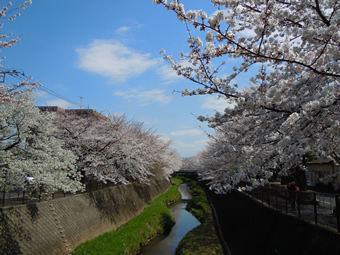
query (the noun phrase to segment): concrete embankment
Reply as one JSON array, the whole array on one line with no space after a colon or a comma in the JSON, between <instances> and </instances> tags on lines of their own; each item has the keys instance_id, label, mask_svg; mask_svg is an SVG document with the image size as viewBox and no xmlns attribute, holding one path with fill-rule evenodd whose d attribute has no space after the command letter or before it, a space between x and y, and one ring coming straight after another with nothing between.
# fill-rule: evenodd
<instances>
[{"instance_id":1,"label":"concrete embankment","mask_svg":"<svg viewBox=\"0 0 340 255\"><path fill-rule=\"evenodd\" d=\"M223 195L219 195L208 192L212 202L216 210L224 238L233 255L254 254L268 255L277 254L317 255L321 254L336 255L340 255L340 234L328 228L299 220L295 217L284 214L265 206L257 201L242 193L235 191L229 194Z\"/></svg>"},{"instance_id":2,"label":"concrete embankment","mask_svg":"<svg viewBox=\"0 0 340 255\"><path fill-rule=\"evenodd\" d=\"M33 255L45 254L54 255L68 254L78 245L99 235L117 228L140 214L150 201L167 190L172 184L166 180L158 180L149 185L144 185L135 183L128 185L121 185L88 193L80 194L59 199L32 204L24 205L13 208L4 208L0 210L0 254L35 254Z\"/></svg>"}]
</instances>

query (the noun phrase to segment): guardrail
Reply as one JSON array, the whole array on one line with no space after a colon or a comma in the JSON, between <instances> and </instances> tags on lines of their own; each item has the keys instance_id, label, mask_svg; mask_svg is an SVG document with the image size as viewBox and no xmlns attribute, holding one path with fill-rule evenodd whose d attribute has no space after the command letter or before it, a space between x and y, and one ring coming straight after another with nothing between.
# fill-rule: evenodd
<instances>
[{"instance_id":1,"label":"guardrail","mask_svg":"<svg viewBox=\"0 0 340 255\"><path fill-rule=\"evenodd\" d=\"M333 194L319 193L312 191L292 191L284 189L277 189L265 187L261 187L247 193L271 207L275 208L277 210L294 215L300 219L312 221L316 224L326 225L336 229L340 232L340 199L338 194Z\"/></svg>"}]
</instances>

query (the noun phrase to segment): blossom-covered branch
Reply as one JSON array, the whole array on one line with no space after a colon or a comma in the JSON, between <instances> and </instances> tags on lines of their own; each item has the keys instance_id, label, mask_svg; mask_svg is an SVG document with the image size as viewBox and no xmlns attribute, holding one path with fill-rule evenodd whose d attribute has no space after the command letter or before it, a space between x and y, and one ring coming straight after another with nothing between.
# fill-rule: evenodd
<instances>
[{"instance_id":1,"label":"blossom-covered branch","mask_svg":"<svg viewBox=\"0 0 340 255\"><path fill-rule=\"evenodd\" d=\"M340 21L340 2L335 0L295 1L261 0L257 1L233 0L211 0L217 10L209 17L204 10L185 10L184 5L178 1L152 0L156 4L163 4L167 9L176 13L178 19L185 23L189 30L188 42L189 50L188 55L181 54L180 59L187 59L191 66L183 66L163 50L162 54L178 74L200 85L196 90L183 89L182 95L210 94L215 93L236 104L234 109L226 108L223 113L217 112L215 116L200 116L198 120L205 121L216 130L217 135L202 156L204 168L201 173L202 177L210 180L212 184L220 193L239 186L241 182L246 182L246 188L256 187L269 179L272 174L283 175L294 168L304 169L303 156L312 151L317 157L334 156L339 147L340 116L339 112L340 84L340 43L339 25ZM241 75L257 67L259 71L254 75L249 75L249 88L243 84L232 84ZM235 59L239 64L233 67L226 66L229 59ZM221 76L219 70L223 65L229 75Z\"/></svg>"},{"instance_id":2,"label":"blossom-covered branch","mask_svg":"<svg viewBox=\"0 0 340 255\"><path fill-rule=\"evenodd\" d=\"M40 82L34 82L31 77L25 75L23 71L12 69L5 69L1 63L7 58L3 56L0 59L0 103L8 102L15 99L17 94L21 93L25 90L31 90L38 86L40 86ZM1 8L0 13L0 30L6 25L6 22L11 22L22 15L19 13L33 2L29 0L22 3L22 5L14 6L11 1L6 5ZM20 36L15 37L11 34L5 33L0 33L0 48L10 48L15 46L18 42L20 40Z\"/></svg>"}]
</instances>

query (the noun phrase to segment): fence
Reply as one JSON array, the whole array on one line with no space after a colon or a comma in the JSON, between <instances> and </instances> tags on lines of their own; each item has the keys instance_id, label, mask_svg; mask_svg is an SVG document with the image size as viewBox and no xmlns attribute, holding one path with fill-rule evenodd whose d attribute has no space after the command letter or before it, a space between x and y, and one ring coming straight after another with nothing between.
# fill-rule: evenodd
<instances>
[{"instance_id":1,"label":"fence","mask_svg":"<svg viewBox=\"0 0 340 255\"><path fill-rule=\"evenodd\" d=\"M336 229L340 232L340 200L339 195L335 194L318 193L311 191L292 191L284 189L277 189L265 187L262 187L249 192L249 194L271 207L272 207L280 211L294 215L300 219L312 221L316 224L326 225Z\"/></svg>"},{"instance_id":2,"label":"fence","mask_svg":"<svg viewBox=\"0 0 340 255\"><path fill-rule=\"evenodd\" d=\"M331 210L335 209L336 207L336 194L325 193L317 192L316 193L316 199L321 207L327 208Z\"/></svg>"},{"instance_id":3,"label":"fence","mask_svg":"<svg viewBox=\"0 0 340 255\"><path fill-rule=\"evenodd\" d=\"M43 186L41 186L37 189L31 189L30 186L27 186L26 189L19 189L11 191L2 191L1 202L1 207L25 204L32 202L38 202L49 199L44 194L43 190ZM117 185L110 182L105 183L95 180L87 180L85 183L85 190L82 192L89 192L111 187ZM52 199L69 196L74 194L72 193L65 193L59 190L52 195Z\"/></svg>"}]
</instances>

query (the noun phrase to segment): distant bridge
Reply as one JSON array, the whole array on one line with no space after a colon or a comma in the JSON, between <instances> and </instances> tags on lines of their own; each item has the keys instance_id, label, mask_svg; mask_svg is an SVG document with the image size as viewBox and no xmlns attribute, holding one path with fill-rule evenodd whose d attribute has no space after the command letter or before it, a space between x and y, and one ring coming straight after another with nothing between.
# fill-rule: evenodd
<instances>
[{"instance_id":1,"label":"distant bridge","mask_svg":"<svg viewBox=\"0 0 340 255\"><path fill-rule=\"evenodd\" d=\"M172 176L182 176L193 177L197 178L198 176L198 172L197 170L185 169L180 169L180 170L173 173Z\"/></svg>"}]
</instances>

